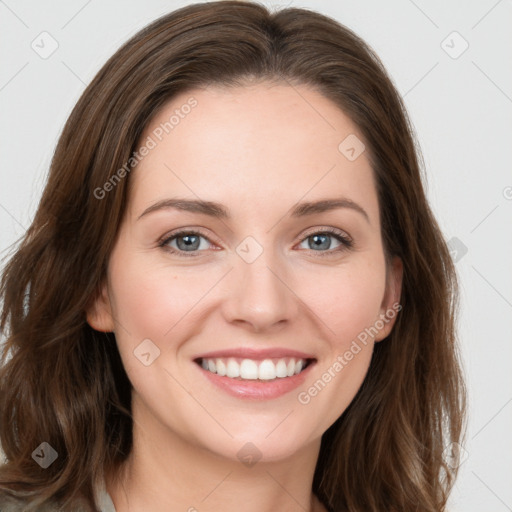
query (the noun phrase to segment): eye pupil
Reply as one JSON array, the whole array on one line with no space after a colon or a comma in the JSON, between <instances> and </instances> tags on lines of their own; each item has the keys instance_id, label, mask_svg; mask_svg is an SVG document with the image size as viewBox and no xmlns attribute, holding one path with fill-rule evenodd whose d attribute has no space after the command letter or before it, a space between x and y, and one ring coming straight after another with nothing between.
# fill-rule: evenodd
<instances>
[{"instance_id":1,"label":"eye pupil","mask_svg":"<svg viewBox=\"0 0 512 512\"><path fill-rule=\"evenodd\" d=\"M310 237L314 240L314 247L316 248L329 249L330 245L330 241L329 239L330 235L322 234L316 234ZM322 239L324 240L319 240Z\"/></svg>"},{"instance_id":2,"label":"eye pupil","mask_svg":"<svg viewBox=\"0 0 512 512\"><path fill-rule=\"evenodd\" d=\"M197 242L199 241L199 237L196 235L183 235L176 238L176 242L179 249L182 250L197 249L198 247ZM184 241L184 245L180 244L181 239L182 240ZM181 247L179 246L182 245Z\"/></svg>"}]
</instances>

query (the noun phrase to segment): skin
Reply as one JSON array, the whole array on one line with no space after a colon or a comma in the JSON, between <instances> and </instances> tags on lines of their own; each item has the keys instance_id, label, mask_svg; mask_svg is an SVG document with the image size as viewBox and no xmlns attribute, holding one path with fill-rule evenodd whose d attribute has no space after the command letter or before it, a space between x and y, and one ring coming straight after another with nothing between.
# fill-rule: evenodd
<instances>
[{"instance_id":1,"label":"skin","mask_svg":"<svg viewBox=\"0 0 512 512\"><path fill-rule=\"evenodd\" d=\"M229 89L214 87L189 91L173 98L148 125L142 141L193 95L199 104L132 170L129 203L110 261L102 292L88 313L88 322L95 330L115 332L122 360L133 387L134 448L117 481L107 475L107 488L118 512L159 511L238 511L243 502L245 512L324 510L312 492L312 481L322 435L347 408L365 378L375 342L385 339L395 323L392 318L307 405L298 402L297 394L311 387L364 330L375 324L400 298L403 265L397 257L386 267L381 235L377 193L372 170L365 152L351 162L337 148L350 133L363 140L357 127L335 104L307 86L259 84ZM285 347L313 354L317 361L303 386L273 400L253 401L233 397L218 389L200 374L192 359L201 353L237 347ZM146 208L163 199L178 197L220 202L233 213L229 220L167 208L139 217ZM157 245L160 239L181 228L202 230L206 236L192 257L171 254ZM346 197L364 208L369 218L350 208L341 208L301 218L290 218L289 211L297 202ZM336 252L341 243L329 235L322 249L316 249L310 236L330 227L339 229L353 240L353 248ZM160 356L147 367L133 354L135 348L147 337L160 349ZM252 236L264 251L249 265L235 250L247 236ZM241 463L236 453L249 441L261 452L261 459L251 468ZM183 253L182 238L167 244Z\"/></svg>"}]
</instances>

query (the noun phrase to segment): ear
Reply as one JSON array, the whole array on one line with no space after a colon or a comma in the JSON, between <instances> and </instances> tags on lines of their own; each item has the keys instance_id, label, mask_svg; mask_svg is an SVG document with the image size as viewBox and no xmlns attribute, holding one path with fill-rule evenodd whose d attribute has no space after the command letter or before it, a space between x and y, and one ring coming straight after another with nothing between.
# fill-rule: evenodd
<instances>
[{"instance_id":1,"label":"ear","mask_svg":"<svg viewBox=\"0 0 512 512\"><path fill-rule=\"evenodd\" d=\"M375 325L379 329L379 333L375 336L374 341L378 342L386 338L391 332L396 320L398 313L402 308L400 304L403 272L403 264L401 259L397 255L392 259L387 271L386 280L386 288L380 311L379 319L376 320Z\"/></svg>"},{"instance_id":2,"label":"ear","mask_svg":"<svg viewBox=\"0 0 512 512\"><path fill-rule=\"evenodd\" d=\"M114 324L110 299L108 295L108 289L106 281L101 287L99 291L93 299L90 306L87 308L86 315L87 323L95 330L103 332L114 332Z\"/></svg>"}]
</instances>

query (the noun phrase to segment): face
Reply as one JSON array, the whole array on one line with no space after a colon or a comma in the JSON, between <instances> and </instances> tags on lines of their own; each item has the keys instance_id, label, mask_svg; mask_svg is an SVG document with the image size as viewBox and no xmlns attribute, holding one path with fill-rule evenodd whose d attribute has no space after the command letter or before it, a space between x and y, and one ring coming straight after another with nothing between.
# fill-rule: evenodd
<instances>
[{"instance_id":1,"label":"face","mask_svg":"<svg viewBox=\"0 0 512 512\"><path fill-rule=\"evenodd\" d=\"M122 360L133 387L133 409L139 423L150 431L152 424L168 435L235 461L246 442L254 444L263 460L283 459L316 442L349 405L365 378L375 343L386 337L392 328L401 286L401 262L395 259L387 269L381 235L378 199L372 170L362 145L363 137L348 117L325 97L305 86L259 84L230 90L213 87L189 91L173 98L150 123L141 140L149 149L132 172L128 205L110 260L102 294L88 313L88 323L98 330L115 332ZM173 125L169 130L169 120L176 110Z\"/></svg>"}]
</instances>

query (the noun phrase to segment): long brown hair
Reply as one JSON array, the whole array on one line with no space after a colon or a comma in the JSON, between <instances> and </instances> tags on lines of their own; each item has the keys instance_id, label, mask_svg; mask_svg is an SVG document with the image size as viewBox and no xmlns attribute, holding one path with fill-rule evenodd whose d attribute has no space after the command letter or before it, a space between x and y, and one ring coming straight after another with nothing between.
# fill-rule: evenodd
<instances>
[{"instance_id":1,"label":"long brown hair","mask_svg":"<svg viewBox=\"0 0 512 512\"><path fill-rule=\"evenodd\" d=\"M347 409L323 436L312 489L331 512L443 511L458 470L456 456L445 462L442 452L452 443L460 443L465 431L465 391L455 333L458 296L456 273L447 246L425 197L420 153L405 107L378 57L364 41L336 20L306 9L288 8L272 12L261 4L244 1L222 1L189 5L160 18L135 35L110 58L83 93L65 125L54 154L47 183L34 220L5 267L0 287L3 304L0 326L6 337L0 367L0 441L7 460L0 468L0 491L5 495L23 495L34 507L56 500L66 506L82 503L86 510L97 510L93 492L105 473L116 472L132 448L131 385L120 359L113 333L97 333L86 322L86 312L105 280L108 261L125 208L130 173L125 166L139 145L142 132L163 104L179 93L199 86L220 85L237 87L260 81L310 85L342 109L361 130L376 180L386 257L399 256L403 261L402 310L389 337L376 345L366 380ZM34 462L32 453L45 441L59 454L46 470ZM115 186L102 190L117 175Z\"/></svg>"}]
</instances>

